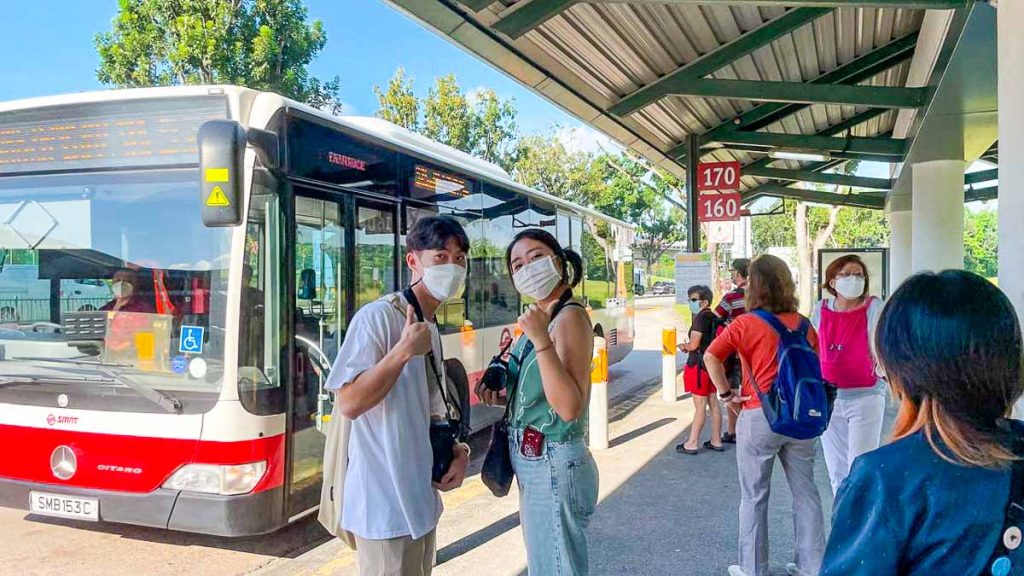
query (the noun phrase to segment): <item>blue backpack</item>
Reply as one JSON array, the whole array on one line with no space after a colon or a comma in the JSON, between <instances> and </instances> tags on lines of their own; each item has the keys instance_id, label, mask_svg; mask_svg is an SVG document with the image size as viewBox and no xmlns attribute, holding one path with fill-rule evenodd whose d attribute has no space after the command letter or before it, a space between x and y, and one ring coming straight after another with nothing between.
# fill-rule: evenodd
<instances>
[{"instance_id":1,"label":"blue backpack","mask_svg":"<svg viewBox=\"0 0 1024 576\"><path fill-rule=\"evenodd\" d=\"M778 374L768 393L762 393L755 382L754 388L761 402L764 413L773 432L796 439L810 439L820 436L827 428L835 395L829 394L828 385L822 378L819 356L810 346L807 338L810 326L808 319L802 319L801 324L797 330L790 330L773 314L759 309L752 312L771 326L778 334L780 339L777 358Z\"/></svg>"}]
</instances>

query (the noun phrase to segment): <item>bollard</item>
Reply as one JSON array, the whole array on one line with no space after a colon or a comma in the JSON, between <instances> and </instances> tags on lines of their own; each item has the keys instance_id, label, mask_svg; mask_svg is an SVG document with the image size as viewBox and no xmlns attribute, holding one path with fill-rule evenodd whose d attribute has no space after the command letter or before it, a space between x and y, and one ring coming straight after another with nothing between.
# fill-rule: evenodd
<instances>
[{"instance_id":1,"label":"bollard","mask_svg":"<svg viewBox=\"0 0 1024 576\"><path fill-rule=\"evenodd\" d=\"M663 327L662 372L662 397L664 401L676 403L678 396L676 377L676 367L677 335L675 327Z\"/></svg>"},{"instance_id":2,"label":"bollard","mask_svg":"<svg viewBox=\"0 0 1024 576\"><path fill-rule=\"evenodd\" d=\"M590 397L589 402L589 446L593 449L607 449L609 444L608 429L608 359L607 342L603 337L594 337L594 350L592 364Z\"/></svg>"}]
</instances>

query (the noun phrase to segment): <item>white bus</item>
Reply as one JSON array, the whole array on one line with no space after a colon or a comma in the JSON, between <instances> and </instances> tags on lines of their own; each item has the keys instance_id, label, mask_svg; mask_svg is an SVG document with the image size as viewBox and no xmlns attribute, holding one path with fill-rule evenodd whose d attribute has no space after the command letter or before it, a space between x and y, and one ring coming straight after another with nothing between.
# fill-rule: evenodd
<instances>
[{"instance_id":1,"label":"white bus","mask_svg":"<svg viewBox=\"0 0 1024 576\"><path fill-rule=\"evenodd\" d=\"M335 117L276 95L225 85L97 92L0 103L0 249L28 264L0 269L0 287L41 301L26 318L7 319L0 330L0 443L8 448L0 464L0 504L43 515L142 525L227 536L267 533L314 511L318 501L324 440L320 427L330 407L321 385L353 314L361 306L405 284L404 232L422 215L445 213L462 219L473 246L465 295L444 305L438 315L447 357L461 360L474 383L504 340L513 338L521 303L502 260L505 246L521 228L543 226L586 257L587 278L581 291L592 311L595 330L608 339L612 363L633 348L631 230L626 224L518 185L502 169L378 119ZM66 287L93 286L89 306L68 305ZM472 411L474 430L494 421L500 411L482 406Z\"/></svg>"}]
</instances>

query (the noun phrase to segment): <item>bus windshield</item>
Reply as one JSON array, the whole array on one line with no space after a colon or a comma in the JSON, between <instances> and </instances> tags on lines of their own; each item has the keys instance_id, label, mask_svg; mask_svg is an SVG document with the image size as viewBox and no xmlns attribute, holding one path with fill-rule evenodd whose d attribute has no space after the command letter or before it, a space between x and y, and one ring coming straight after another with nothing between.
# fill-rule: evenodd
<instances>
[{"instance_id":1,"label":"bus windshield","mask_svg":"<svg viewBox=\"0 0 1024 576\"><path fill-rule=\"evenodd\" d=\"M78 396L104 396L88 402L98 409L118 409L118 396L133 397L138 405L139 391L162 391L161 396L207 397L219 391L223 373L226 291L230 229L206 228L200 220L198 171L193 168L0 178L0 401L6 401L8 391L38 389L74 391Z\"/></svg>"}]
</instances>

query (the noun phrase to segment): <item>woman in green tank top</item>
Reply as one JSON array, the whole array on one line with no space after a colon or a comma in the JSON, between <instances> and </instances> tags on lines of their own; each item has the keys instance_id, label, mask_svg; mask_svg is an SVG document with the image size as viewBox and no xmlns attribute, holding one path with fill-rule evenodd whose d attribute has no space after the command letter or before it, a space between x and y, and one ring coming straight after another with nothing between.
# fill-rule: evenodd
<instances>
[{"instance_id":1,"label":"woman in green tank top","mask_svg":"<svg viewBox=\"0 0 1024 576\"><path fill-rule=\"evenodd\" d=\"M517 290L534 301L518 319L524 334L512 349L509 371L510 431L510 450L520 492L521 519L527 551L529 573L536 576L588 574L588 545L585 531L596 506L598 493L598 470L584 440L590 393L590 372L593 349L593 332L588 313L572 296L572 288L582 280L582 259L573 251L563 249L549 232L530 228L519 233L507 249L506 262ZM496 402L494 394L485 394L482 400Z\"/></svg>"}]
</instances>

